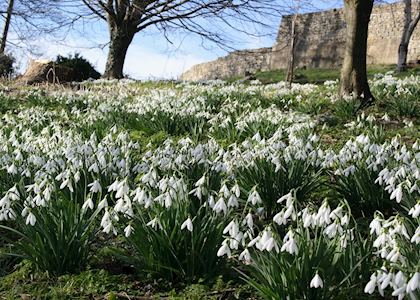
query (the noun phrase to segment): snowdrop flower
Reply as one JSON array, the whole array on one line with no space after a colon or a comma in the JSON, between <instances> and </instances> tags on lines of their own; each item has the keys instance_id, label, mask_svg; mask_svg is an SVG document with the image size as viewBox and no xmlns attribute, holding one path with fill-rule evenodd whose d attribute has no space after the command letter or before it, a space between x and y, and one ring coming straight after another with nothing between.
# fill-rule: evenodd
<instances>
[{"instance_id":1,"label":"snowdrop flower","mask_svg":"<svg viewBox=\"0 0 420 300\"><path fill-rule=\"evenodd\" d=\"M420 287L420 273L418 272L416 272L412 277L407 284L406 291L408 293L410 293L416 290Z\"/></svg>"},{"instance_id":2,"label":"snowdrop flower","mask_svg":"<svg viewBox=\"0 0 420 300\"><path fill-rule=\"evenodd\" d=\"M181 226L181 230L184 230L185 228L189 231L192 232L193 230L193 224L189 216L188 219L183 222Z\"/></svg>"},{"instance_id":3,"label":"snowdrop flower","mask_svg":"<svg viewBox=\"0 0 420 300\"><path fill-rule=\"evenodd\" d=\"M315 275L313 278L310 283L310 288L323 288L323 282L321 278L318 273L317 271Z\"/></svg>"},{"instance_id":4,"label":"snowdrop flower","mask_svg":"<svg viewBox=\"0 0 420 300\"><path fill-rule=\"evenodd\" d=\"M370 234L376 233L374 234L379 235L381 231L382 225L381 227L381 223L375 216L375 219L373 219L369 226L370 228Z\"/></svg>"},{"instance_id":5,"label":"snowdrop flower","mask_svg":"<svg viewBox=\"0 0 420 300\"><path fill-rule=\"evenodd\" d=\"M223 212L225 215L227 212L227 207L223 198L221 197L215 204L213 208L213 210L217 213Z\"/></svg>"},{"instance_id":6,"label":"snowdrop flower","mask_svg":"<svg viewBox=\"0 0 420 300\"><path fill-rule=\"evenodd\" d=\"M8 173L14 175L16 175L18 171L17 170L17 166L16 168L15 164L12 164L6 168L7 172Z\"/></svg>"},{"instance_id":7,"label":"snowdrop flower","mask_svg":"<svg viewBox=\"0 0 420 300\"><path fill-rule=\"evenodd\" d=\"M229 198L231 193L230 192L226 185L227 184L223 184L219 192L219 193L223 195L225 199Z\"/></svg>"},{"instance_id":8,"label":"snowdrop flower","mask_svg":"<svg viewBox=\"0 0 420 300\"><path fill-rule=\"evenodd\" d=\"M156 217L154 218L145 225L148 226L149 226L153 228L154 229L159 228L160 226L159 219Z\"/></svg>"},{"instance_id":9,"label":"snowdrop flower","mask_svg":"<svg viewBox=\"0 0 420 300\"><path fill-rule=\"evenodd\" d=\"M36 222L36 218L34 214L31 212L30 211L26 219L26 225L31 224L29 225L34 226Z\"/></svg>"},{"instance_id":10,"label":"snowdrop flower","mask_svg":"<svg viewBox=\"0 0 420 300\"><path fill-rule=\"evenodd\" d=\"M392 296L396 297L397 295L399 300L404 298L405 295L406 285L405 283L403 286L396 289L392 292Z\"/></svg>"},{"instance_id":11,"label":"snowdrop flower","mask_svg":"<svg viewBox=\"0 0 420 300\"><path fill-rule=\"evenodd\" d=\"M82 209L86 211L87 209L88 208L92 210L94 208L94 204L91 198L92 197L87 197L86 200L82 206Z\"/></svg>"},{"instance_id":12,"label":"snowdrop flower","mask_svg":"<svg viewBox=\"0 0 420 300\"><path fill-rule=\"evenodd\" d=\"M134 229L131 225L130 223L124 230L125 236L126 237L128 238L130 236Z\"/></svg>"},{"instance_id":13,"label":"snowdrop flower","mask_svg":"<svg viewBox=\"0 0 420 300\"><path fill-rule=\"evenodd\" d=\"M284 203L282 202L286 201L286 207L288 207L292 204L293 200L293 197L292 192L289 192L289 193L283 196L277 200L277 203Z\"/></svg>"},{"instance_id":14,"label":"snowdrop flower","mask_svg":"<svg viewBox=\"0 0 420 300\"><path fill-rule=\"evenodd\" d=\"M248 249L246 249L242 252L241 252L238 259L241 261L246 264L250 264L251 262L251 257L250 253Z\"/></svg>"},{"instance_id":15,"label":"snowdrop flower","mask_svg":"<svg viewBox=\"0 0 420 300\"><path fill-rule=\"evenodd\" d=\"M390 198L391 200L395 199L397 203L400 203L402 199L403 193L402 194L402 189L401 185L398 185L396 189L391 193Z\"/></svg>"},{"instance_id":16,"label":"snowdrop flower","mask_svg":"<svg viewBox=\"0 0 420 300\"><path fill-rule=\"evenodd\" d=\"M389 122L390 120L389 116L386 112L381 119L385 121L385 122Z\"/></svg>"},{"instance_id":17,"label":"snowdrop flower","mask_svg":"<svg viewBox=\"0 0 420 300\"><path fill-rule=\"evenodd\" d=\"M376 287L377 281L377 277L375 273L371 275L370 280L366 285L364 289L364 292L368 294L373 294L374 291Z\"/></svg>"},{"instance_id":18,"label":"snowdrop flower","mask_svg":"<svg viewBox=\"0 0 420 300\"><path fill-rule=\"evenodd\" d=\"M242 223L244 226L245 224L249 227L248 228L252 230L253 228L254 223L253 221L253 217L251 213L248 213Z\"/></svg>"},{"instance_id":19,"label":"snowdrop flower","mask_svg":"<svg viewBox=\"0 0 420 300\"><path fill-rule=\"evenodd\" d=\"M293 255L297 255L298 253L298 247L295 239L294 238L294 234L292 230L289 230L287 234L285 236L283 240L283 244L284 243L281 248L282 253L283 252L287 252Z\"/></svg>"},{"instance_id":20,"label":"snowdrop flower","mask_svg":"<svg viewBox=\"0 0 420 300\"><path fill-rule=\"evenodd\" d=\"M277 244L277 243L273 237L269 238L264 246L265 250L269 252L271 252L274 248L278 254L279 251L279 248Z\"/></svg>"},{"instance_id":21,"label":"snowdrop flower","mask_svg":"<svg viewBox=\"0 0 420 300\"><path fill-rule=\"evenodd\" d=\"M228 255L226 256L231 257L231 251L227 243L227 241L224 241L222 245L219 249L217 253L218 258L219 257L223 257L221 256Z\"/></svg>"},{"instance_id":22,"label":"snowdrop flower","mask_svg":"<svg viewBox=\"0 0 420 300\"><path fill-rule=\"evenodd\" d=\"M237 197L236 198L235 194L233 194L229 197L227 205L229 207L238 207L239 205L239 203Z\"/></svg>"},{"instance_id":23,"label":"snowdrop flower","mask_svg":"<svg viewBox=\"0 0 420 300\"><path fill-rule=\"evenodd\" d=\"M414 218L418 218L420 215L420 203L417 203L415 206L410 209L409 214L410 215Z\"/></svg>"},{"instance_id":24,"label":"snowdrop flower","mask_svg":"<svg viewBox=\"0 0 420 300\"><path fill-rule=\"evenodd\" d=\"M101 210L106 207L108 206L107 197L106 195L104 198L104 199L101 200L98 204L98 209Z\"/></svg>"},{"instance_id":25,"label":"snowdrop flower","mask_svg":"<svg viewBox=\"0 0 420 300\"><path fill-rule=\"evenodd\" d=\"M252 192L250 194L248 198L248 202L250 202L254 205L262 203L262 200L259 194L256 190L255 187Z\"/></svg>"},{"instance_id":26,"label":"snowdrop flower","mask_svg":"<svg viewBox=\"0 0 420 300\"><path fill-rule=\"evenodd\" d=\"M238 184L235 184L232 188L231 192L232 190L232 192L236 197L237 198L241 197L240 196L240 188Z\"/></svg>"},{"instance_id":27,"label":"snowdrop flower","mask_svg":"<svg viewBox=\"0 0 420 300\"><path fill-rule=\"evenodd\" d=\"M414 234L410 240L410 242L417 244L420 244L420 226L418 227L417 228Z\"/></svg>"},{"instance_id":28,"label":"snowdrop flower","mask_svg":"<svg viewBox=\"0 0 420 300\"><path fill-rule=\"evenodd\" d=\"M287 218L285 216L283 211L282 211L278 213L273 217L273 221L277 223L279 225L286 225L287 221Z\"/></svg>"},{"instance_id":29,"label":"snowdrop flower","mask_svg":"<svg viewBox=\"0 0 420 300\"><path fill-rule=\"evenodd\" d=\"M199 187L204 185L206 182L206 174L205 174L195 183L195 187Z\"/></svg>"},{"instance_id":30,"label":"snowdrop flower","mask_svg":"<svg viewBox=\"0 0 420 300\"><path fill-rule=\"evenodd\" d=\"M98 193L96 192L102 193L102 188L98 180L95 180L95 181L89 184L88 183L88 187L90 187L90 191L93 193Z\"/></svg>"}]
</instances>

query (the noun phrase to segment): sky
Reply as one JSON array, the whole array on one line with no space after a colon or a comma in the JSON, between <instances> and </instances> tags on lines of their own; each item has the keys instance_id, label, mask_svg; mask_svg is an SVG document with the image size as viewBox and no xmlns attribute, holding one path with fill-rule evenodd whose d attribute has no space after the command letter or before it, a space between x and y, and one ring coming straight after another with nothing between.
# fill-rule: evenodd
<instances>
[{"instance_id":1,"label":"sky","mask_svg":"<svg viewBox=\"0 0 420 300\"><path fill-rule=\"evenodd\" d=\"M143 33L137 33L128 51L124 68L124 74L136 79L168 79L177 78L180 74L196 64L213 60L218 57L226 55L227 51L208 43L203 46L200 38L193 35L175 32L170 36L171 42L167 41L161 34L150 30ZM19 69L22 73L26 67L29 59L54 59L58 54L63 55L73 54L77 52L90 61L100 73L104 71L108 48L98 46L103 45L108 41L108 33L105 22L97 21L97 22L79 27L69 33L63 40L57 41L40 38L35 40L36 54L21 50L14 51L19 63ZM235 42L231 44L237 49L248 49L266 47L270 47L274 44L277 32L281 19L272 21L271 35L260 37L248 36L244 34L235 33ZM340 7L342 1L328 0L315 0L315 6L320 9L326 9L334 7ZM16 37L12 31L10 35L11 40L15 40ZM274 2L283 0L272 0Z\"/></svg>"}]
</instances>

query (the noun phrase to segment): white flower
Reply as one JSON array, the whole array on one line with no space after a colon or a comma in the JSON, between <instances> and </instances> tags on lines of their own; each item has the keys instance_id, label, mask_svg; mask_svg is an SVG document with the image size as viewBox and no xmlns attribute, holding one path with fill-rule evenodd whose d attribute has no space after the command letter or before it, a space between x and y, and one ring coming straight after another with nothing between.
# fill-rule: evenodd
<instances>
[{"instance_id":1,"label":"white flower","mask_svg":"<svg viewBox=\"0 0 420 300\"><path fill-rule=\"evenodd\" d=\"M218 213L222 212L226 214L227 210L227 207L223 198L221 197L215 204L213 208L213 210L217 213Z\"/></svg>"},{"instance_id":2,"label":"white flower","mask_svg":"<svg viewBox=\"0 0 420 300\"><path fill-rule=\"evenodd\" d=\"M262 200L258 192L254 189L252 193L251 192L248 198L248 202L250 202L254 205L261 203L262 203Z\"/></svg>"},{"instance_id":3,"label":"white flower","mask_svg":"<svg viewBox=\"0 0 420 300\"><path fill-rule=\"evenodd\" d=\"M31 212L30 211L26 219L26 225L31 224L29 225L34 226L36 222L36 218L34 214Z\"/></svg>"},{"instance_id":4,"label":"white flower","mask_svg":"<svg viewBox=\"0 0 420 300\"><path fill-rule=\"evenodd\" d=\"M366 285L364 289L364 292L368 294L372 294L374 291L376 286L377 280L377 278L375 274L372 274L370 278L370 280Z\"/></svg>"},{"instance_id":5,"label":"white flower","mask_svg":"<svg viewBox=\"0 0 420 300\"><path fill-rule=\"evenodd\" d=\"M381 228L381 224L380 221L376 218L374 219L373 219L369 226L370 228L370 234L376 233L374 234L379 235L382 227Z\"/></svg>"},{"instance_id":6,"label":"white flower","mask_svg":"<svg viewBox=\"0 0 420 300\"><path fill-rule=\"evenodd\" d=\"M387 113L385 113L383 117L381 119L385 121L385 122L389 122L390 120L390 119Z\"/></svg>"},{"instance_id":7,"label":"white flower","mask_svg":"<svg viewBox=\"0 0 420 300\"><path fill-rule=\"evenodd\" d=\"M159 226L159 219L156 217L154 218L145 225L152 227L154 229L158 228Z\"/></svg>"},{"instance_id":8,"label":"white flower","mask_svg":"<svg viewBox=\"0 0 420 300\"><path fill-rule=\"evenodd\" d=\"M401 185L397 185L399 186L391 193L390 199L392 200L395 199L397 203L400 203L402 199L403 193L402 194L402 189Z\"/></svg>"},{"instance_id":9,"label":"white flower","mask_svg":"<svg viewBox=\"0 0 420 300\"><path fill-rule=\"evenodd\" d=\"M420 243L420 225L416 230L410 241L413 243L418 244Z\"/></svg>"},{"instance_id":10,"label":"white flower","mask_svg":"<svg viewBox=\"0 0 420 300\"><path fill-rule=\"evenodd\" d=\"M318 273L318 271L313 278L310 283L310 288L323 288L323 282L321 278Z\"/></svg>"},{"instance_id":11,"label":"white flower","mask_svg":"<svg viewBox=\"0 0 420 300\"><path fill-rule=\"evenodd\" d=\"M231 256L231 251L226 241L225 241L221 247L219 249L217 253L217 256L220 257L226 255L229 257Z\"/></svg>"},{"instance_id":12,"label":"white flower","mask_svg":"<svg viewBox=\"0 0 420 300\"><path fill-rule=\"evenodd\" d=\"M189 216L188 219L183 222L181 226L181 230L184 230L185 228L189 231L192 232L193 230L193 225L192 221Z\"/></svg>"},{"instance_id":13,"label":"white flower","mask_svg":"<svg viewBox=\"0 0 420 300\"><path fill-rule=\"evenodd\" d=\"M130 236L134 229L133 228L130 223L124 230L125 236L128 238Z\"/></svg>"},{"instance_id":14,"label":"white flower","mask_svg":"<svg viewBox=\"0 0 420 300\"><path fill-rule=\"evenodd\" d=\"M243 263L247 264L251 263L251 257L250 253L248 249L245 249L239 256L239 260L245 262Z\"/></svg>"},{"instance_id":15,"label":"white flower","mask_svg":"<svg viewBox=\"0 0 420 300\"><path fill-rule=\"evenodd\" d=\"M94 208L94 204L91 198L92 197L87 197L87 199L86 200L82 206L83 211L84 210L88 210L86 209L88 208L92 210Z\"/></svg>"},{"instance_id":16,"label":"white flower","mask_svg":"<svg viewBox=\"0 0 420 300\"><path fill-rule=\"evenodd\" d=\"M253 229L253 225L254 225L253 221L253 217L251 213L248 213L242 223L244 225L246 224L247 225L249 229Z\"/></svg>"},{"instance_id":17,"label":"white flower","mask_svg":"<svg viewBox=\"0 0 420 300\"><path fill-rule=\"evenodd\" d=\"M418 272L416 272L412 277L407 284L406 291L408 293L410 293L414 291L419 288L420 284L420 273Z\"/></svg>"},{"instance_id":18,"label":"white flower","mask_svg":"<svg viewBox=\"0 0 420 300\"><path fill-rule=\"evenodd\" d=\"M95 181L89 184L88 186L90 187L90 191L93 193L102 192L102 188L98 180L95 180Z\"/></svg>"},{"instance_id":19,"label":"white flower","mask_svg":"<svg viewBox=\"0 0 420 300\"><path fill-rule=\"evenodd\" d=\"M415 206L410 209L409 214L410 215L414 218L418 218L420 215L420 203L417 203Z\"/></svg>"}]
</instances>

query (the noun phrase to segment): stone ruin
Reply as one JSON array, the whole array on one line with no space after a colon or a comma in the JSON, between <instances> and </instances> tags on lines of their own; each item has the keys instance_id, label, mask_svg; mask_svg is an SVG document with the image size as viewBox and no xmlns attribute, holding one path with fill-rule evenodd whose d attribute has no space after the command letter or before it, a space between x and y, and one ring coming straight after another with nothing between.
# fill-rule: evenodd
<instances>
[{"instance_id":1,"label":"stone ruin","mask_svg":"<svg viewBox=\"0 0 420 300\"><path fill-rule=\"evenodd\" d=\"M346 24L344 20L344 12L341 8L320 12L302 14L298 16L296 30L297 36L295 58L297 68L337 68L341 66L344 55L345 37ZM286 69L290 48L292 16L283 16L276 41L273 47L252 50L236 51L214 61L197 65L181 75L181 79L195 81L200 80L221 79L246 76L246 74L253 74L258 71L266 71L282 69ZM372 14L369 28L368 47L367 54L368 64L381 65L389 65L397 63L398 50L404 22L404 5L401 1L393 4L375 5ZM408 63L416 64L420 63L420 26L417 26L410 41ZM416 8L413 4L413 16Z\"/></svg>"}]
</instances>

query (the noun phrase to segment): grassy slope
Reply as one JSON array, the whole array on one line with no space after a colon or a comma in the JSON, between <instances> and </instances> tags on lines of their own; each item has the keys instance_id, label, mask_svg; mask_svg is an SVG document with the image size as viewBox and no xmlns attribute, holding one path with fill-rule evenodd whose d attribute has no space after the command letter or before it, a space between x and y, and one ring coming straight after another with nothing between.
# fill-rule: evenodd
<instances>
[{"instance_id":1,"label":"grassy slope","mask_svg":"<svg viewBox=\"0 0 420 300\"><path fill-rule=\"evenodd\" d=\"M145 299L139 297L143 295L152 294L156 297L180 299L215 299L223 295L225 299L246 299L250 294L247 287L238 287L236 283L226 282L219 278L210 284L183 285L173 286L167 282L153 280L149 278L141 278L119 271L112 270L118 263L104 251L98 251L94 260L98 262L109 262L108 266L91 263L91 269L80 274L55 277L44 274L35 275L29 263L23 262L15 267L14 272L9 275L0 278L0 299L102 299ZM351 108L332 108L317 101L319 107L297 107L293 109L316 116L325 115L333 117L327 129L322 131L322 140L333 147L338 149L350 136L342 133L346 130L344 124L355 118ZM406 128L400 124L387 124L385 135L388 138L399 134L404 137L419 138L419 124L415 117L411 117L416 126L412 128ZM303 74L308 81L329 80L337 78L339 72L335 70L298 70L297 74ZM366 111L366 115L371 113L380 117L386 112L395 118L401 118L395 110L395 107L388 105L380 99L377 103ZM131 131L133 139L144 139L144 145L149 141L159 144L168 134L160 132L153 135L146 135L131 128L126 128ZM285 73L278 72L257 73L257 78L264 82L280 80ZM7 101L0 101L0 114L6 111L17 109L17 102L15 98ZM28 106L39 106L39 102L35 98L24 104ZM167 85L160 83L152 86L158 88ZM380 69L370 70L370 74L380 71ZM410 70L410 73L420 72L420 69ZM389 68L382 68L382 72L389 71ZM130 298L124 295L121 291L125 291Z\"/></svg>"}]
</instances>

